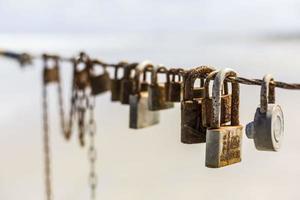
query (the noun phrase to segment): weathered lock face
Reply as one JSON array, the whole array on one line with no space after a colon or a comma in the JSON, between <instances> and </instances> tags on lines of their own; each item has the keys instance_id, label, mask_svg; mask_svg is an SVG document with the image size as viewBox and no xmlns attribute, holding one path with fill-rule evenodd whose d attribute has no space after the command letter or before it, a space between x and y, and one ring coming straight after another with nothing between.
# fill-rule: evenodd
<instances>
[{"instance_id":1,"label":"weathered lock face","mask_svg":"<svg viewBox=\"0 0 300 200\"><path fill-rule=\"evenodd\" d=\"M51 83L54 82L59 82L59 69L56 65L56 67L50 68L44 68L43 74L44 78L44 80L43 78L45 84Z\"/></svg>"},{"instance_id":2,"label":"weathered lock face","mask_svg":"<svg viewBox=\"0 0 300 200\"><path fill-rule=\"evenodd\" d=\"M43 78L44 84L59 82L60 81L59 66L59 58L55 56L51 56L44 54L43 57L44 64L43 73ZM49 60L54 62L51 64L49 64ZM50 66L52 67L49 67Z\"/></svg>"},{"instance_id":3,"label":"weathered lock face","mask_svg":"<svg viewBox=\"0 0 300 200\"><path fill-rule=\"evenodd\" d=\"M149 98L148 100L149 110L155 111L160 110L172 108L174 107L174 104L171 102L167 102L166 99L166 89L165 84L158 83L157 80L157 75L158 73L162 73L166 74L167 73L167 69L164 67L158 67L157 69L152 71L151 76L151 83L148 87Z\"/></svg>"},{"instance_id":4,"label":"weathered lock face","mask_svg":"<svg viewBox=\"0 0 300 200\"><path fill-rule=\"evenodd\" d=\"M136 66L138 65L137 63L133 63L133 64L126 65L124 69L124 77L122 78L121 85L120 100L122 104L129 104L129 98L131 94L134 94L134 92L137 86L133 77L135 72L136 72Z\"/></svg>"},{"instance_id":5,"label":"weathered lock face","mask_svg":"<svg viewBox=\"0 0 300 200\"><path fill-rule=\"evenodd\" d=\"M159 112L157 111L150 111L148 107L148 92L143 92L134 95L130 95L130 128L137 129L148 127L159 123Z\"/></svg>"},{"instance_id":6,"label":"weathered lock face","mask_svg":"<svg viewBox=\"0 0 300 200\"><path fill-rule=\"evenodd\" d=\"M97 95L105 92L110 90L110 80L108 72L104 72L103 74L95 76L91 76L91 80L90 78L91 84L92 94L95 95Z\"/></svg>"},{"instance_id":7,"label":"weathered lock face","mask_svg":"<svg viewBox=\"0 0 300 200\"><path fill-rule=\"evenodd\" d=\"M183 92L184 96L181 105L181 142L187 144L202 143L206 141L206 128L202 124L202 98L197 97L199 95L194 93L195 88L194 87L194 83L196 79L202 78L213 71L213 68L203 66L195 69L195 70L188 72L190 74L185 76L183 87L184 88Z\"/></svg>"},{"instance_id":8,"label":"weathered lock face","mask_svg":"<svg viewBox=\"0 0 300 200\"><path fill-rule=\"evenodd\" d=\"M271 75L266 75L263 80L264 80L262 85L261 94L261 106L257 108L253 122L247 124L246 131L247 138L254 139L255 146L257 150L264 151L278 151L281 147L284 134L284 120L283 113L281 107L277 104L275 104L275 87L269 87L271 81L274 81Z\"/></svg>"},{"instance_id":9,"label":"weathered lock face","mask_svg":"<svg viewBox=\"0 0 300 200\"><path fill-rule=\"evenodd\" d=\"M243 132L242 134L243 126L226 126L219 129L209 129L207 133L206 146L207 144L206 151L206 167L217 168L229 165L236 163L241 162L241 156L242 138Z\"/></svg>"},{"instance_id":10,"label":"weathered lock face","mask_svg":"<svg viewBox=\"0 0 300 200\"><path fill-rule=\"evenodd\" d=\"M239 86L237 82L233 83L232 82L231 122L230 120L231 125L221 125L221 98L222 94L221 93L223 86L225 78L230 77L237 77L236 73L232 70L227 68L218 72L214 80L212 99L213 103L212 112L212 116L210 126L207 130L206 139L206 167L217 168L222 167L236 163L241 162L242 133L243 127L239 123Z\"/></svg>"}]
</instances>

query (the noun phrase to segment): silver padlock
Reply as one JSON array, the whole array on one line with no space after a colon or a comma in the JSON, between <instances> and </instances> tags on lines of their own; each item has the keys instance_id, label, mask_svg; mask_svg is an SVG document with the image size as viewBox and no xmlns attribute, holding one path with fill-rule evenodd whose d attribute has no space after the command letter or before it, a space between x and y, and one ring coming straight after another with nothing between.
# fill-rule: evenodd
<instances>
[{"instance_id":1,"label":"silver padlock","mask_svg":"<svg viewBox=\"0 0 300 200\"><path fill-rule=\"evenodd\" d=\"M212 95L212 116L210 126L207 130L206 139L206 166L212 168L218 168L240 162L241 158L242 134L243 126L239 124L239 85L237 82L233 82L232 85L231 114L231 118L230 125L221 125L221 106L222 108L221 100L222 92L224 85L224 80L229 77L235 77L238 75L232 69L226 68L218 72L214 80Z\"/></svg>"},{"instance_id":2,"label":"silver padlock","mask_svg":"<svg viewBox=\"0 0 300 200\"><path fill-rule=\"evenodd\" d=\"M247 137L254 140L255 146L257 150L264 151L278 151L281 147L282 142L284 133L284 120L283 113L281 107L277 104L275 104L275 89L274 85L269 84L274 81L273 77L269 74L264 76L262 85L261 90L261 94L260 107L258 107L255 114L254 121L247 124L246 129L246 133Z\"/></svg>"},{"instance_id":3,"label":"silver padlock","mask_svg":"<svg viewBox=\"0 0 300 200\"><path fill-rule=\"evenodd\" d=\"M137 87L135 93L131 95L130 95L129 99L130 109L130 120L129 124L130 128L134 129L138 129L148 127L159 123L159 117L160 119L159 111L151 111L149 110L148 101L149 96L148 91L146 87L149 83L146 82L146 73L149 72L151 73L153 69L153 65L148 62L144 62L140 64L136 72L135 78ZM138 69L142 69L143 67L143 80L141 84L140 82L140 70Z\"/></svg>"}]
</instances>

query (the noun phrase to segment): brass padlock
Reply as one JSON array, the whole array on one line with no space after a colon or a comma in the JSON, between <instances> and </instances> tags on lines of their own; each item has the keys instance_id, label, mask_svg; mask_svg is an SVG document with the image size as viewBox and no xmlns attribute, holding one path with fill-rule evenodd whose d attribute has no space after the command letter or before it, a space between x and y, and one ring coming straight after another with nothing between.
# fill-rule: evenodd
<instances>
[{"instance_id":1,"label":"brass padlock","mask_svg":"<svg viewBox=\"0 0 300 200\"><path fill-rule=\"evenodd\" d=\"M221 93L224 86L224 80L229 77L237 77L237 74L231 69L226 68L218 72L214 80L212 96L213 107L212 108L212 116L210 124L212 126L207 129L206 140L206 166L212 168L218 168L240 162L241 160L242 133L243 127L239 122L239 85L236 81L232 83L231 116L231 125L221 125L221 106L222 108L221 99L222 95Z\"/></svg>"},{"instance_id":2,"label":"brass padlock","mask_svg":"<svg viewBox=\"0 0 300 200\"><path fill-rule=\"evenodd\" d=\"M101 94L110 90L111 87L110 82L111 84L109 74L106 68L106 66L101 65L102 64L97 61L90 61L90 75L91 89L92 95L96 96L97 95ZM100 65L100 67L102 67L103 73L99 74L97 74L95 65Z\"/></svg>"},{"instance_id":3,"label":"brass padlock","mask_svg":"<svg viewBox=\"0 0 300 200\"><path fill-rule=\"evenodd\" d=\"M120 78L118 78L118 73L120 68L122 68L122 70L127 63L125 62L121 62L119 63L115 66L114 73L114 77L110 80L111 88L111 101L120 101L121 87L121 83L122 79Z\"/></svg>"},{"instance_id":4,"label":"brass padlock","mask_svg":"<svg viewBox=\"0 0 300 200\"><path fill-rule=\"evenodd\" d=\"M136 72L136 84L139 86L136 89L135 94L130 95L130 122L129 124L130 128L134 129L138 129L148 127L159 123L159 111L150 111L148 105L148 100L149 96L148 92L145 88L143 89L141 84L140 83L140 70L138 70L138 69L142 67L143 66L139 66ZM144 63L143 76L143 78L142 83L144 84L144 88L148 84L146 80L146 73L152 71L153 66L148 64L149 63Z\"/></svg>"},{"instance_id":5,"label":"brass padlock","mask_svg":"<svg viewBox=\"0 0 300 200\"><path fill-rule=\"evenodd\" d=\"M205 93L204 91L205 96L203 99L202 114L203 126L206 127L210 127L210 123L212 120L212 111L211 113L213 101L212 103L212 98L209 93L209 84L211 80L215 77L217 73L213 72L214 73L209 76L211 77L206 79L204 89L205 87ZM221 102L222 106L221 107L221 124L223 124L228 123L231 119L231 102L232 95L228 93L228 85L227 81L224 81L223 87L221 91L222 91Z\"/></svg>"},{"instance_id":6,"label":"brass padlock","mask_svg":"<svg viewBox=\"0 0 300 200\"><path fill-rule=\"evenodd\" d=\"M206 128L202 124L202 114L201 116L202 108L201 110L202 104L202 98L196 95L199 95L194 92L194 83L196 79L202 79L206 77L210 73L214 70L213 68L202 66L188 72L185 76L183 85L184 89L184 94L183 99L181 102L181 142L187 144L201 143L205 142L206 136Z\"/></svg>"},{"instance_id":7,"label":"brass padlock","mask_svg":"<svg viewBox=\"0 0 300 200\"><path fill-rule=\"evenodd\" d=\"M181 78L183 71L183 69L172 69L168 71L167 78L167 82L165 83L166 91L166 101L173 102L180 102L182 98L182 83ZM177 80L176 81L176 76L179 79Z\"/></svg>"},{"instance_id":8,"label":"brass padlock","mask_svg":"<svg viewBox=\"0 0 300 200\"><path fill-rule=\"evenodd\" d=\"M44 65L43 74L43 78L44 84L55 83L59 82L60 81L59 66L58 61L59 63L59 58L57 57L51 57L54 62L53 65L54 66L50 68L48 65L48 61L49 59L48 55L43 55Z\"/></svg>"},{"instance_id":9,"label":"brass padlock","mask_svg":"<svg viewBox=\"0 0 300 200\"><path fill-rule=\"evenodd\" d=\"M149 109L153 111L161 110L166 109L173 108L174 106L175 105L171 102L167 102L166 99L166 89L164 84L158 83L158 74L166 74L167 76L167 70L166 68L162 66L158 66L157 68L152 70L151 75L151 83L148 88L149 96L148 102L149 104Z\"/></svg>"},{"instance_id":10,"label":"brass padlock","mask_svg":"<svg viewBox=\"0 0 300 200\"><path fill-rule=\"evenodd\" d=\"M131 63L133 64L129 64L124 67L124 75L121 82L120 98L121 104L129 104L129 97L132 93L133 95L136 88L136 82L134 79L134 73L136 72L136 68L138 64L139 63Z\"/></svg>"},{"instance_id":11,"label":"brass padlock","mask_svg":"<svg viewBox=\"0 0 300 200\"><path fill-rule=\"evenodd\" d=\"M275 104L275 86L270 84L274 81L272 75L266 75L263 79L261 90L261 98L260 107L258 107L255 114L254 121L246 125L246 134L249 139L254 139L254 143L257 150L264 151L277 151L281 148L284 132L284 119L282 110L279 104Z\"/></svg>"}]
</instances>

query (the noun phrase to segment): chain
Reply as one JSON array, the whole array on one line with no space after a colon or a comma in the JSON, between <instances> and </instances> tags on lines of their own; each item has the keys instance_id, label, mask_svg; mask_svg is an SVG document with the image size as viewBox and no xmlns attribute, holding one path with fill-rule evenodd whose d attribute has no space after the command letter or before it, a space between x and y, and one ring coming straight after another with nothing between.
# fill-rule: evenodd
<instances>
[{"instance_id":1,"label":"chain","mask_svg":"<svg viewBox=\"0 0 300 200\"><path fill-rule=\"evenodd\" d=\"M52 186L51 167L51 163L50 144L49 131L48 116L48 112L47 93L47 89L45 83L43 83L43 128L44 132L43 139L44 161L45 184L46 194L46 200L52 200Z\"/></svg>"},{"instance_id":2,"label":"chain","mask_svg":"<svg viewBox=\"0 0 300 200\"><path fill-rule=\"evenodd\" d=\"M91 192L90 196L91 198L91 200L95 200L96 198L97 177L96 172L96 166L97 152L95 146L96 122L95 124L94 114L95 102L94 96L90 95L89 96L88 101L89 119L88 127L90 140L90 143L88 151L88 157L90 164L89 183Z\"/></svg>"}]
</instances>

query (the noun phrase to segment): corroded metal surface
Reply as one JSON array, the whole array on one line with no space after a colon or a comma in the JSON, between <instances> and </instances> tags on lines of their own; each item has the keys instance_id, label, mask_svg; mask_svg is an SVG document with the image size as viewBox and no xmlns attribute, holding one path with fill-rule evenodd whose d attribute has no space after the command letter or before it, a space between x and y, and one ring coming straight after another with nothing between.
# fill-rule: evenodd
<instances>
[{"instance_id":1,"label":"corroded metal surface","mask_svg":"<svg viewBox=\"0 0 300 200\"><path fill-rule=\"evenodd\" d=\"M239 123L239 87L238 83L232 83L231 114L231 118L230 125L222 125L221 123L222 91L224 87L224 82L226 78L231 76L236 77L236 73L232 70L228 68L221 70L215 75L212 96L212 117L210 127L207 131L206 140L206 166L209 167L217 168L237 163L241 161L242 132L243 128Z\"/></svg>"},{"instance_id":2,"label":"corroded metal surface","mask_svg":"<svg viewBox=\"0 0 300 200\"><path fill-rule=\"evenodd\" d=\"M167 69L164 67L161 66L157 68L152 70L151 77L151 83L148 88L149 97L148 101L149 105L149 110L155 111L160 110L172 108L174 107L174 104L171 102L167 102L166 99L166 89L165 84L158 83L157 78L158 74L160 73L167 74Z\"/></svg>"},{"instance_id":3,"label":"corroded metal surface","mask_svg":"<svg viewBox=\"0 0 300 200\"><path fill-rule=\"evenodd\" d=\"M184 99L181 103L181 142L187 144L202 143L206 141L206 128L202 124L202 100L204 93L204 88L199 90L195 90L194 83L197 78L204 78L205 74L213 71L213 69L204 66L190 71L184 75Z\"/></svg>"},{"instance_id":4,"label":"corroded metal surface","mask_svg":"<svg viewBox=\"0 0 300 200\"><path fill-rule=\"evenodd\" d=\"M157 111L150 111L148 107L148 92L140 92L139 94L131 95L130 96L130 122L129 127L134 129L138 129L148 127L159 123L159 112Z\"/></svg>"}]
</instances>

